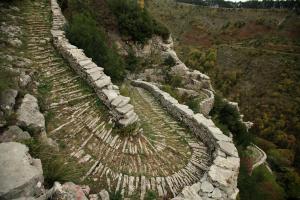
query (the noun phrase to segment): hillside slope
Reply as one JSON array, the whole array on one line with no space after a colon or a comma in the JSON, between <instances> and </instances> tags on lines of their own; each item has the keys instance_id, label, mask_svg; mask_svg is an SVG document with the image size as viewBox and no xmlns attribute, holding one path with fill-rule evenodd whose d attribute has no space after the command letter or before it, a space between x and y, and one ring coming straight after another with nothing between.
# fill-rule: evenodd
<instances>
[{"instance_id":1,"label":"hillside slope","mask_svg":"<svg viewBox=\"0 0 300 200\"><path fill-rule=\"evenodd\" d=\"M268 153L268 161L276 172L278 182L286 191L286 198L299 198L299 193L295 192L292 184L300 185L299 176L294 170L299 170L300 110L300 39L300 16L291 11L285 10L227 9L219 9L200 7L187 4L177 3L172 0L149 0L146 5L152 15L165 24L170 30L175 40L175 44L178 55L189 67L199 70L209 75L217 92L230 100L239 102L240 108L246 119L254 122L254 126L250 131L256 136L256 143Z\"/></svg>"}]
</instances>

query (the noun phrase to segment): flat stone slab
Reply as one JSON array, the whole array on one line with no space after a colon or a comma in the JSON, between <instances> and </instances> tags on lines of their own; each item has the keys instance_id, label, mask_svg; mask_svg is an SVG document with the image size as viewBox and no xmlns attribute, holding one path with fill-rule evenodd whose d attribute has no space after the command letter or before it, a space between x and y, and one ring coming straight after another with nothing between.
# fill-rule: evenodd
<instances>
[{"instance_id":1,"label":"flat stone slab","mask_svg":"<svg viewBox=\"0 0 300 200\"><path fill-rule=\"evenodd\" d=\"M209 193L213 191L214 189L213 185L209 182L208 181L204 181L201 185L201 190L204 192Z\"/></svg>"},{"instance_id":2,"label":"flat stone slab","mask_svg":"<svg viewBox=\"0 0 300 200\"><path fill-rule=\"evenodd\" d=\"M108 85L111 84L111 80L110 77L103 75L104 78L102 79L100 79L95 82L95 86L99 89L103 88L103 87Z\"/></svg>"},{"instance_id":3,"label":"flat stone slab","mask_svg":"<svg viewBox=\"0 0 300 200\"><path fill-rule=\"evenodd\" d=\"M208 174L210 178L213 182L217 182L219 184L224 188L226 188L230 187L233 183L237 175L237 173L233 171L219 167L215 165L212 165L210 169L208 173Z\"/></svg>"},{"instance_id":4,"label":"flat stone slab","mask_svg":"<svg viewBox=\"0 0 300 200\"><path fill-rule=\"evenodd\" d=\"M133 105L129 104L125 105L126 106L119 108L121 107L116 108L117 111L122 114L125 114L132 110L133 110Z\"/></svg>"},{"instance_id":5,"label":"flat stone slab","mask_svg":"<svg viewBox=\"0 0 300 200\"><path fill-rule=\"evenodd\" d=\"M114 90L103 89L102 91L107 98L109 102L112 102L116 97L117 99L118 95L116 91Z\"/></svg>"},{"instance_id":6,"label":"flat stone slab","mask_svg":"<svg viewBox=\"0 0 300 200\"><path fill-rule=\"evenodd\" d=\"M240 164L240 159L236 157L231 157L229 156L226 158L220 156L216 156L218 157L214 160L214 164L223 168L229 169L234 171L234 170L238 171Z\"/></svg>"},{"instance_id":7,"label":"flat stone slab","mask_svg":"<svg viewBox=\"0 0 300 200\"><path fill-rule=\"evenodd\" d=\"M20 108L17 111L17 124L22 127L30 128L34 129L35 132L39 132L40 131L45 130L45 119L42 113L40 113L38 104L37 99L33 96L29 94L26 94L22 101Z\"/></svg>"},{"instance_id":8,"label":"flat stone slab","mask_svg":"<svg viewBox=\"0 0 300 200\"><path fill-rule=\"evenodd\" d=\"M120 95L115 99L113 100L111 104L116 107L122 107L129 103L130 102L130 98L129 97L125 97L121 95Z\"/></svg>"},{"instance_id":9,"label":"flat stone slab","mask_svg":"<svg viewBox=\"0 0 300 200\"><path fill-rule=\"evenodd\" d=\"M43 174L41 162L39 159L34 159L29 155L28 151L28 147L22 144L14 142L9 142L7 143L1 143L0 146L0 195L0 199L12 199L22 197L26 197L35 196L41 193L42 189L43 178Z\"/></svg>"},{"instance_id":10,"label":"flat stone slab","mask_svg":"<svg viewBox=\"0 0 300 200\"><path fill-rule=\"evenodd\" d=\"M235 157L239 157L238 154L238 152L236 148L232 142L218 141L218 143L222 151L226 152L225 153Z\"/></svg>"},{"instance_id":11,"label":"flat stone slab","mask_svg":"<svg viewBox=\"0 0 300 200\"><path fill-rule=\"evenodd\" d=\"M90 73L88 73L88 76L91 82L92 81L93 82L99 80L104 74L102 70L98 70Z\"/></svg>"}]
</instances>

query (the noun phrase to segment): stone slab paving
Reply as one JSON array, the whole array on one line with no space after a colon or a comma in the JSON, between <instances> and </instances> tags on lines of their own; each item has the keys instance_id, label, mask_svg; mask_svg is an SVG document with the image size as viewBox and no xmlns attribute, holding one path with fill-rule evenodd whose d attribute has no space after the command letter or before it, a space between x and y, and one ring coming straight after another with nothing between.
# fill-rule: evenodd
<instances>
[{"instance_id":1,"label":"stone slab paving","mask_svg":"<svg viewBox=\"0 0 300 200\"><path fill-rule=\"evenodd\" d=\"M139 135L127 137L117 134L114 122L103 106L99 106L99 101L93 90L89 89L70 67L57 53L51 43L51 39L49 18L50 14L50 6L43 1L27 2L24 7L24 17L26 21L25 30L28 41L26 50L34 62L33 68L36 72L41 84L47 83L50 87L46 104L46 111L54 116L47 124L48 135L64 147L61 151L65 154L78 160L78 166L86 166L86 171L82 178L90 183L100 191L106 189L113 191L120 191L124 197L139 196L142 200L148 190L154 190L160 197L175 197L186 185L191 185L200 180L211 161L207 153L207 149L203 143L195 138L188 130L170 116L148 92L140 88L130 87L130 97L136 112L140 118L143 131L137 130ZM126 103L129 99L125 98L119 101L115 100L114 104Z\"/></svg>"}]
</instances>

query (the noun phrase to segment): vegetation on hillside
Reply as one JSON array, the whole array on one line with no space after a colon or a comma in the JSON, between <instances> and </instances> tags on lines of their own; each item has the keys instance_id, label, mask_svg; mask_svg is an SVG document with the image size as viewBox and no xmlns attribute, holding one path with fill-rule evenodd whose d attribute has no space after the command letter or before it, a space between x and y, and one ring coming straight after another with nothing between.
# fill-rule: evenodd
<instances>
[{"instance_id":1,"label":"vegetation on hillside","mask_svg":"<svg viewBox=\"0 0 300 200\"><path fill-rule=\"evenodd\" d=\"M32 157L41 159L43 169L43 173L45 180L45 184L47 188L51 188L56 181L61 182L66 182L70 181L75 183L79 183L81 178L84 174L85 169L78 167L77 163L73 160L65 157L63 153L58 152L52 147L45 144L37 139L30 139L23 142L29 147L29 152Z\"/></svg>"},{"instance_id":2,"label":"vegetation on hillside","mask_svg":"<svg viewBox=\"0 0 300 200\"><path fill-rule=\"evenodd\" d=\"M140 64L139 60L135 57L133 52L129 51L128 55L125 59L118 55L114 42L107 32L114 32L117 30L125 37L130 40L136 41L141 43L145 43L149 39L155 34L161 36L165 39L169 37L169 32L167 28L152 18L146 10L140 8L136 2L131 0L108 0L94 1L72 0L67 1L61 0L60 3L69 22L68 26L66 28L67 36L71 43L83 49L87 55L93 59L98 65L104 68L104 70L113 80L118 82L123 80L126 73L126 69L132 72L137 70Z\"/></svg>"},{"instance_id":3,"label":"vegetation on hillside","mask_svg":"<svg viewBox=\"0 0 300 200\"><path fill-rule=\"evenodd\" d=\"M125 75L125 65L123 61L120 57L116 52L113 47L110 48L107 43L106 37L103 30L97 27L97 23L90 15L86 14L75 14L71 19L67 28L66 34L71 43L85 50L86 55L92 58L99 66L103 67L106 73L111 76L112 80L122 80Z\"/></svg>"},{"instance_id":4,"label":"vegetation on hillside","mask_svg":"<svg viewBox=\"0 0 300 200\"><path fill-rule=\"evenodd\" d=\"M154 35L154 34L162 36L165 39L167 39L169 35L169 32L167 28L155 20L151 17L146 9L141 9L136 0L110 0L109 2L111 9L117 18L118 22L118 27L121 34L135 41L139 42L144 43Z\"/></svg>"},{"instance_id":5,"label":"vegetation on hillside","mask_svg":"<svg viewBox=\"0 0 300 200\"><path fill-rule=\"evenodd\" d=\"M65 4L67 14L69 21L66 31L67 36L71 43L85 50L86 55L92 58L95 63L100 66L104 68L105 73L106 73L115 81L120 81L124 79L125 75L125 64L122 58L118 55L114 45L111 45L105 32L101 24L96 21L92 11L89 7L89 4L80 0L70 0L66 6Z\"/></svg>"},{"instance_id":6,"label":"vegetation on hillside","mask_svg":"<svg viewBox=\"0 0 300 200\"><path fill-rule=\"evenodd\" d=\"M230 100L239 102L241 111L245 116L245 120L254 121L254 127L249 131L253 137L253 142L263 149L267 154L269 163L274 173L267 175L273 177L271 182L266 176L267 171L259 169L260 173L254 171L251 175L243 169L245 163L250 166L251 162L242 148L239 148L241 159L241 166L239 186L241 199L300 199L300 194L296 188L300 188L299 176L300 162L300 146L299 129L300 103L299 99L300 93L300 73L299 69L300 59L300 31L299 15L295 12L286 10L224 9L216 9L177 3L175 1L151 0L147 2L149 12L167 25L175 39L176 51L181 59L190 67L201 71L209 75L217 92ZM214 108L212 112L214 121L225 133L232 121L232 117L236 116L228 107L221 104L221 109ZM252 183L245 181L251 179L261 183L258 188ZM274 195L264 194L263 191L273 191ZM229 120L223 119L224 115L230 114ZM216 107L220 107L218 100L216 100ZM230 131L235 136L237 130ZM237 141L245 139L235 137ZM258 180L259 176L264 177Z\"/></svg>"},{"instance_id":7,"label":"vegetation on hillside","mask_svg":"<svg viewBox=\"0 0 300 200\"><path fill-rule=\"evenodd\" d=\"M245 158L243 158L241 164L241 165L238 182L239 184L238 186L240 190L240 194L239 195L241 200L266 200L270 199L275 200L281 200L285 199L283 188L277 183L275 178L271 173L266 167L265 165L262 165L257 168L250 175L250 171L249 167L251 167L249 161L249 159Z\"/></svg>"},{"instance_id":8,"label":"vegetation on hillside","mask_svg":"<svg viewBox=\"0 0 300 200\"><path fill-rule=\"evenodd\" d=\"M247 130L246 126L243 124L238 110L232 105L231 105L227 102L220 96L219 95L215 95L215 99L214 106L210 113L210 114L215 122L219 125L223 132L228 135L229 132L233 134L235 141L235 142L238 146L247 147L252 141L252 137Z\"/></svg>"}]
</instances>

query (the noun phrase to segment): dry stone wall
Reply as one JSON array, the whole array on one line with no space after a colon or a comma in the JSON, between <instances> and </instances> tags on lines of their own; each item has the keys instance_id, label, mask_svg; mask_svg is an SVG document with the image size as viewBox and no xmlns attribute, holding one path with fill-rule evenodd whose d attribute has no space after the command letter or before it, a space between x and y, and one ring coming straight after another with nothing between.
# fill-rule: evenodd
<instances>
[{"instance_id":1,"label":"dry stone wall","mask_svg":"<svg viewBox=\"0 0 300 200\"><path fill-rule=\"evenodd\" d=\"M160 54L163 59L172 58L174 64L171 68L169 73L173 75L180 76L184 83L184 88L187 89L197 91L201 91L207 96L200 104L200 112L205 115L208 115L213 106L214 102L214 93L213 89L211 85L210 77L204 74L197 70L192 70L187 67L178 57L174 49L174 44L171 35L168 40L164 40L158 36L154 36L148 41L146 45L142 45L132 44L131 45L136 53L136 56L141 57L147 57L153 54ZM164 82L164 77L163 77L161 69L146 69L143 73L139 74L138 79L141 79L153 82Z\"/></svg>"},{"instance_id":2,"label":"dry stone wall","mask_svg":"<svg viewBox=\"0 0 300 200\"><path fill-rule=\"evenodd\" d=\"M210 112L213 107L214 103L214 98L215 100L214 94L211 90L205 89L204 89L201 91L207 95L207 98L204 99L204 100L200 102L200 111L203 115L208 116Z\"/></svg>"},{"instance_id":3,"label":"dry stone wall","mask_svg":"<svg viewBox=\"0 0 300 200\"><path fill-rule=\"evenodd\" d=\"M129 104L131 98L120 95L119 88L111 82L111 78L103 73L103 69L95 64L92 59L87 57L82 50L71 44L66 37L63 28L66 23L66 21L56 0L51 0L51 7L53 15L53 23L51 31L53 37L53 41L55 46L62 55L70 64L70 65L80 77L84 79L95 91L97 95L102 101L109 109L115 121L119 124L123 126L127 126L132 124L138 121L139 119L136 113L135 113L133 105Z\"/></svg>"},{"instance_id":4,"label":"dry stone wall","mask_svg":"<svg viewBox=\"0 0 300 200\"><path fill-rule=\"evenodd\" d=\"M211 119L208 119L201 114L194 114L194 112L185 105L179 104L177 100L172 97L167 93L161 90L153 84L145 81L136 80L131 83L135 86L142 87L152 93L168 111L172 115L187 126L194 134L208 146L210 154L212 157L213 163L209 168L201 180L193 185L185 187L177 197L173 198L177 200L182 199L204 199L208 198L215 199L235 199L239 191L237 187L237 181L240 163L238 152L231 138L223 134L221 130L217 128Z\"/></svg>"}]
</instances>

